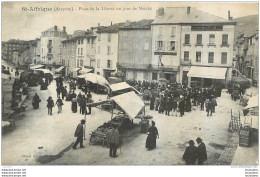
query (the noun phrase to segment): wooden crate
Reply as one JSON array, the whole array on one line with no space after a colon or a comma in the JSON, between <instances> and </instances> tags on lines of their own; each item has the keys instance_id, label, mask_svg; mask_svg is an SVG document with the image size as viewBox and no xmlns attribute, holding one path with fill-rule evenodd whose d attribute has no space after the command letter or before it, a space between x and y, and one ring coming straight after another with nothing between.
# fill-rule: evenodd
<instances>
[{"instance_id":1,"label":"wooden crate","mask_svg":"<svg viewBox=\"0 0 260 177\"><path fill-rule=\"evenodd\" d=\"M242 130L240 131L239 140L239 146L248 147L249 147L250 139L250 131L248 130Z\"/></svg>"}]
</instances>

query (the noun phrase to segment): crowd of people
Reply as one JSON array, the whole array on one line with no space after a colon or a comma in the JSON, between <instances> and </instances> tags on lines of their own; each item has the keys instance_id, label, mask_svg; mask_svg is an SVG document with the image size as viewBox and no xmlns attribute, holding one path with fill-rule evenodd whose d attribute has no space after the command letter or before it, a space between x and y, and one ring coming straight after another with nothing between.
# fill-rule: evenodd
<instances>
[{"instance_id":1,"label":"crowd of people","mask_svg":"<svg viewBox=\"0 0 260 177\"><path fill-rule=\"evenodd\" d=\"M215 112L215 108L217 104L216 98L221 96L222 89L221 85L215 85L209 88L202 88L199 86L193 86L189 87L176 82L169 82L162 84L151 82L146 81L140 82L127 82L130 84L143 94L144 100L150 100L150 110L154 110L161 114L164 113L169 116L177 116L178 111L182 118L185 112L189 112L192 110L192 106L199 106L203 112L206 107L207 116L211 116Z\"/></svg>"}]
</instances>

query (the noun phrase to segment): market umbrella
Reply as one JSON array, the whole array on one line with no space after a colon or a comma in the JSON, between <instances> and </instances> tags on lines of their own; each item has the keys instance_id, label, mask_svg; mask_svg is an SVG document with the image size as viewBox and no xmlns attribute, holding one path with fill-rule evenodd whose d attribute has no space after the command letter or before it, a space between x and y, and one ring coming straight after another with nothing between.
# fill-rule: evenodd
<instances>
[{"instance_id":1,"label":"market umbrella","mask_svg":"<svg viewBox=\"0 0 260 177\"><path fill-rule=\"evenodd\" d=\"M90 82L105 86L109 86L109 84L107 80L103 77L99 75L92 73L88 73L86 74L85 75L85 79L86 81L90 81Z\"/></svg>"}]
</instances>

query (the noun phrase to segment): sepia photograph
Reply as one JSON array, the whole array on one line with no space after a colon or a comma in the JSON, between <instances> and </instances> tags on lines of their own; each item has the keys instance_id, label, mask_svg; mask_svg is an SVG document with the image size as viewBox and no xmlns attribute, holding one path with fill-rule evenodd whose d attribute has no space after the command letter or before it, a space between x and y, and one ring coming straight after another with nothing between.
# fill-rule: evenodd
<instances>
[{"instance_id":1,"label":"sepia photograph","mask_svg":"<svg viewBox=\"0 0 260 177\"><path fill-rule=\"evenodd\" d=\"M157 1L147 2L98 2L7 2L1 2L1 54L2 71L1 75L2 105L1 166L8 166L65 166L188 166L259 166L258 108L259 52L258 30L259 26L258 2L169 2ZM18 171L22 173L26 169L19 168Z\"/></svg>"}]
</instances>

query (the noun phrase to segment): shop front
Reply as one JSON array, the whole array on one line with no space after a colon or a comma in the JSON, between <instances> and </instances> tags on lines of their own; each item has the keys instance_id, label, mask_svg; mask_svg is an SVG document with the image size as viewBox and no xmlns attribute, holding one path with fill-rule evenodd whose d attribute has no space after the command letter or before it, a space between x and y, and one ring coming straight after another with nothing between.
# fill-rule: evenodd
<instances>
[{"instance_id":1,"label":"shop front","mask_svg":"<svg viewBox=\"0 0 260 177\"><path fill-rule=\"evenodd\" d=\"M226 78L227 68L213 67L205 67L191 66L191 67L188 73L187 72L187 77L190 77L190 82L187 84L190 86L195 86L195 85L206 88L211 86L217 83L224 83L226 82Z\"/></svg>"}]
</instances>

